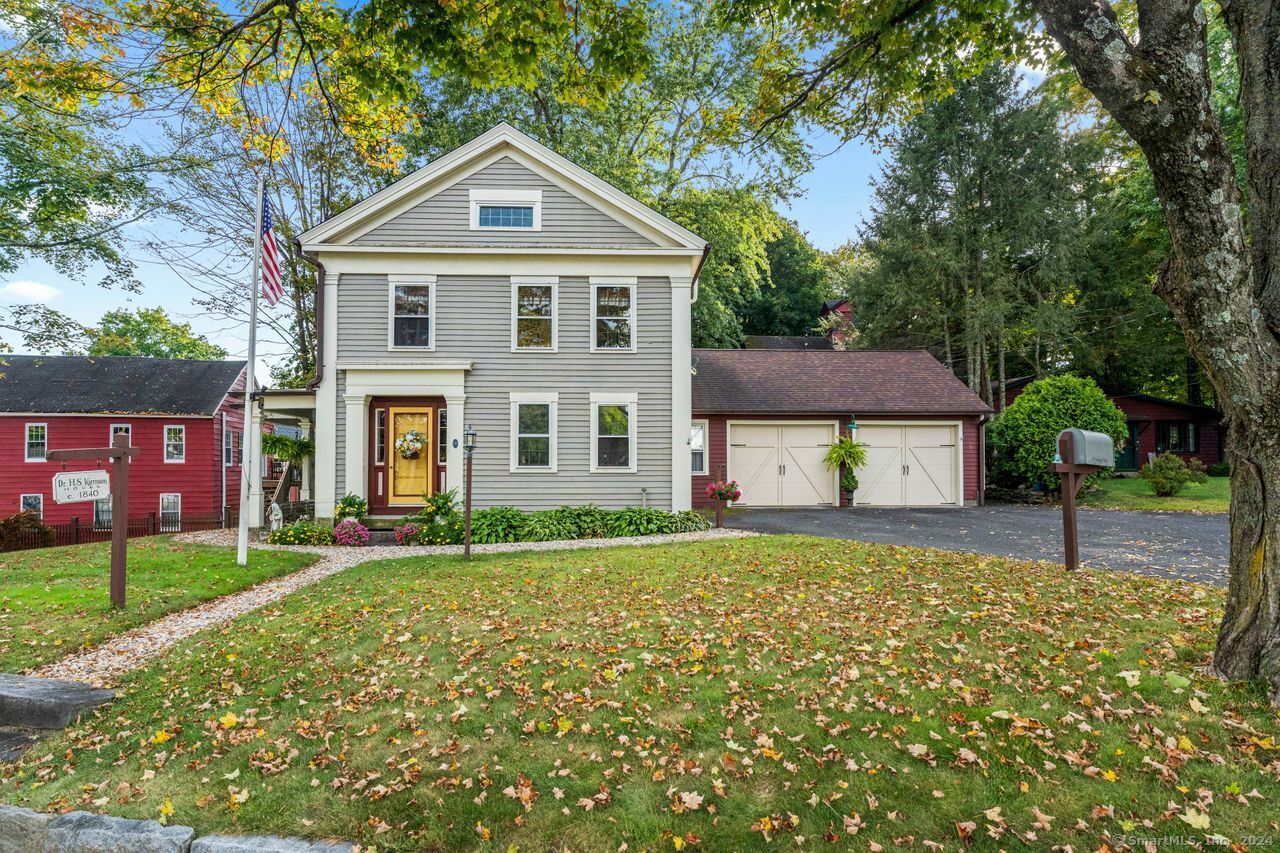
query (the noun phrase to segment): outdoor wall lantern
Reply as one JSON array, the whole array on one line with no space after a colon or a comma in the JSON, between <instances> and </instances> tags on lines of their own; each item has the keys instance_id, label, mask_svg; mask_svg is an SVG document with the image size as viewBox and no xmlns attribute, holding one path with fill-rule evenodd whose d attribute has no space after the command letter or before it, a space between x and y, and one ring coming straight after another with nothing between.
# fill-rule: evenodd
<instances>
[{"instance_id":1,"label":"outdoor wall lantern","mask_svg":"<svg viewBox=\"0 0 1280 853\"><path fill-rule=\"evenodd\" d=\"M850 420L846 425L851 439L852 440L856 441L858 429L859 428L855 416L851 415Z\"/></svg>"}]
</instances>

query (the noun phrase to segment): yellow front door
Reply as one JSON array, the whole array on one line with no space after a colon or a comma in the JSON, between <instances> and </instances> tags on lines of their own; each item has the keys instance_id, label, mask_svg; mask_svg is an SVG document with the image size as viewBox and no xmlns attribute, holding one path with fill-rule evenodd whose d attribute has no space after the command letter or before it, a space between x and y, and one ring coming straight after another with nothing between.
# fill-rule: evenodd
<instances>
[{"instance_id":1,"label":"yellow front door","mask_svg":"<svg viewBox=\"0 0 1280 853\"><path fill-rule=\"evenodd\" d=\"M390 431L390 451L388 455L390 470L389 504L422 504L423 496L432 492L431 461L434 452L432 440L431 410L415 408L390 408L389 413ZM400 440L411 436L421 445L415 453L406 449Z\"/></svg>"}]
</instances>

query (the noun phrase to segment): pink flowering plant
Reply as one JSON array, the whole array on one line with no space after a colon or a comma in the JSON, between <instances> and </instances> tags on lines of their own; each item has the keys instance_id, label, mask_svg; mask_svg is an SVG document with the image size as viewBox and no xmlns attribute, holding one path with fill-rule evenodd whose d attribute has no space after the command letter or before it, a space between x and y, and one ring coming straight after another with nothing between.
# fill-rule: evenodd
<instances>
[{"instance_id":1,"label":"pink flowering plant","mask_svg":"<svg viewBox=\"0 0 1280 853\"><path fill-rule=\"evenodd\" d=\"M705 490L706 496L710 499L724 501L735 501L740 499L742 495L741 489L738 483L734 480L712 482L707 485Z\"/></svg>"},{"instance_id":2,"label":"pink flowering plant","mask_svg":"<svg viewBox=\"0 0 1280 853\"><path fill-rule=\"evenodd\" d=\"M409 522L395 527L393 532L395 540L399 545L408 545L415 544L416 539L420 531L419 525Z\"/></svg>"},{"instance_id":3,"label":"pink flowering plant","mask_svg":"<svg viewBox=\"0 0 1280 853\"><path fill-rule=\"evenodd\" d=\"M348 518L335 525L333 530L335 542L339 545L355 547L363 547L369 544L370 534L369 528L355 520Z\"/></svg>"}]
</instances>

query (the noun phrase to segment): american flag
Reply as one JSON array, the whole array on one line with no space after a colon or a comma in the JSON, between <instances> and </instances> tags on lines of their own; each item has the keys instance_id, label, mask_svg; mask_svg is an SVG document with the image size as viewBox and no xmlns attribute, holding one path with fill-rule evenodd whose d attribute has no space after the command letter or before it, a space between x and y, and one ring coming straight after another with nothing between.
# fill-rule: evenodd
<instances>
[{"instance_id":1,"label":"american flag","mask_svg":"<svg viewBox=\"0 0 1280 853\"><path fill-rule=\"evenodd\" d=\"M277 304L284 294L280 266L280 254L275 235L269 198L264 193L262 216L262 294L270 306Z\"/></svg>"}]
</instances>

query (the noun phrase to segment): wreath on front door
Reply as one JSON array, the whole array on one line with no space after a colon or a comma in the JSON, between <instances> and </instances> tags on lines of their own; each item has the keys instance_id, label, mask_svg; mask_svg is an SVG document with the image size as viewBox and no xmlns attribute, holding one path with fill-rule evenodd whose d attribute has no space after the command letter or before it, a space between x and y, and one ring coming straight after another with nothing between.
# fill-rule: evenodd
<instances>
[{"instance_id":1,"label":"wreath on front door","mask_svg":"<svg viewBox=\"0 0 1280 853\"><path fill-rule=\"evenodd\" d=\"M396 440L395 445L396 451L400 457L406 460L410 460L418 458L424 446L424 440L422 434L416 430L408 430Z\"/></svg>"}]
</instances>

